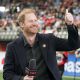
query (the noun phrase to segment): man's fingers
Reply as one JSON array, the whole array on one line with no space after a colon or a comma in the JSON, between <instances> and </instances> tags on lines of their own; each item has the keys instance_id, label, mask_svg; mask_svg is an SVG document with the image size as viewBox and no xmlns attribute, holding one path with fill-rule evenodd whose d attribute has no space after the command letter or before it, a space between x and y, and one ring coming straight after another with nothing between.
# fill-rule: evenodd
<instances>
[{"instance_id":1,"label":"man's fingers","mask_svg":"<svg viewBox=\"0 0 80 80\"><path fill-rule=\"evenodd\" d=\"M33 80L34 78L34 76L30 76L26 75L23 80Z\"/></svg>"}]
</instances>

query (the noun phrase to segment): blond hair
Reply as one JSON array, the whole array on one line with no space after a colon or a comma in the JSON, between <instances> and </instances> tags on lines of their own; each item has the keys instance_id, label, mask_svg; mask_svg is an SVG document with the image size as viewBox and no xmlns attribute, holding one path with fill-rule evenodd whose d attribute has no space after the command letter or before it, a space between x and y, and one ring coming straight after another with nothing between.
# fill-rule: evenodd
<instances>
[{"instance_id":1,"label":"blond hair","mask_svg":"<svg viewBox=\"0 0 80 80\"><path fill-rule=\"evenodd\" d=\"M19 14L17 19L18 21L18 23L23 23L25 18L25 14L33 13L36 14L36 11L34 9L30 8L26 8L22 10Z\"/></svg>"}]
</instances>

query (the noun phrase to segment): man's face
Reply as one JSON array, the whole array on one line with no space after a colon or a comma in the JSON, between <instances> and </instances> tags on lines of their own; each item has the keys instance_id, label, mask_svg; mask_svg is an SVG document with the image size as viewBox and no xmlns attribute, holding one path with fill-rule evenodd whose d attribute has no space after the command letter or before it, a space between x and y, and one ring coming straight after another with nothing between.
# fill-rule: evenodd
<instances>
[{"instance_id":1,"label":"man's face","mask_svg":"<svg viewBox=\"0 0 80 80\"><path fill-rule=\"evenodd\" d=\"M37 33L39 28L36 15L34 13L30 13L25 15L25 19L23 23L23 31L27 33L28 34L36 34Z\"/></svg>"}]
</instances>

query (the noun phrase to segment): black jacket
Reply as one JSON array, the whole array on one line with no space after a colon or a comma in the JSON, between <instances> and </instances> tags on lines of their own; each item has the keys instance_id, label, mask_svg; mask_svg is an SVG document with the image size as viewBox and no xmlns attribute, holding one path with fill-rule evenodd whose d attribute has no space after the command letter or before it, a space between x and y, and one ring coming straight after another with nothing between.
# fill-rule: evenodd
<instances>
[{"instance_id":1,"label":"black jacket","mask_svg":"<svg viewBox=\"0 0 80 80\"><path fill-rule=\"evenodd\" d=\"M78 48L78 32L76 27L68 26L68 33L69 33L67 41L66 39L61 39L56 37L52 34L37 34L39 41L39 45L43 55L43 57L46 63L48 68L52 74L54 76L55 80L61 80L61 77L58 70L56 59L56 51L68 51L73 50L77 48ZM3 76L4 80L20 80L23 75L24 77L26 62L26 48L24 46L24 42L22 37L19 37L19 38L12 42L7 45L5 60L4 66L3 69Z\"/></svg>"}]
</instances>

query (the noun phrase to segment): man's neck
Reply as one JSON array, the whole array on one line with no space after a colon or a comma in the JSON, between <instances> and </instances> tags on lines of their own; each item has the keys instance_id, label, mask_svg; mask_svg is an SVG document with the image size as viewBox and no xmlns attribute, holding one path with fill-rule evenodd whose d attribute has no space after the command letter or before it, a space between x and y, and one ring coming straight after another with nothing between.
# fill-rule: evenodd
<instances>
[{"instance_id":1,"label":"man's neck","mask_svg":"<svg viewBox=\"0 0 80 80\"><path fill-rule=\"evenodd\" d=\"M35 42L36 34L27 34L23 33L26 39L31 46L33 46Z\"/></svg>"}]
</instances>

